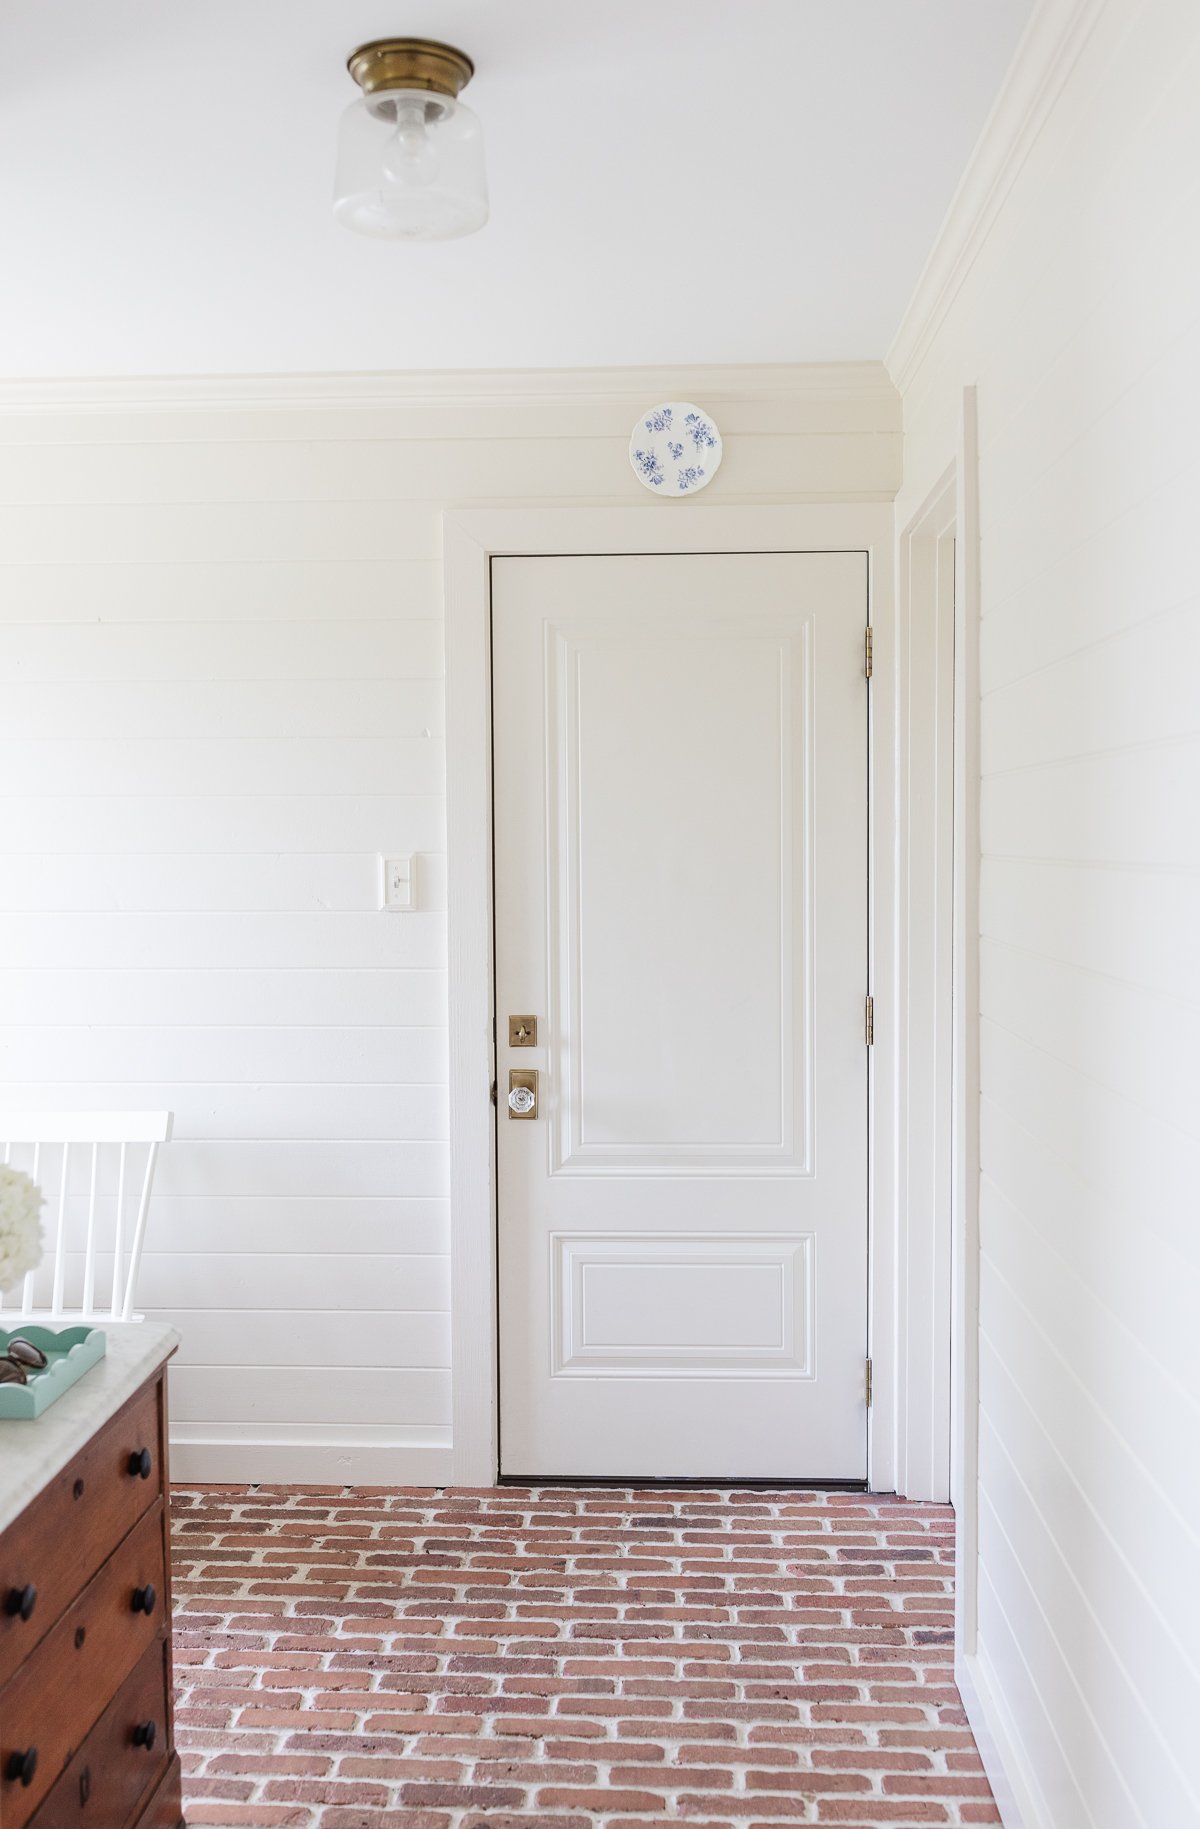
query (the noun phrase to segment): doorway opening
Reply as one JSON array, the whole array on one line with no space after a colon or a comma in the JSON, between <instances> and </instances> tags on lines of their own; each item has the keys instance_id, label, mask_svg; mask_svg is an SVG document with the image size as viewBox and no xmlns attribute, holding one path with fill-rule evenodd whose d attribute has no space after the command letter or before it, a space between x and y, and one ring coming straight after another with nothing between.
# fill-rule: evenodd
<instances>
[{"instance_id":1,"label":"doorway opening","mask_svg":"<svg viewBox=\"0 0 1200 1829\"><path fill-rule=\"evenodd\" d=\"M446 516L451 1156L455 1480L489 1486L500 1474L497 1319L495 1089L492 806L491 625L493 561L503 556L682 553L866 553L874 647L869 987L875 998L875 1046L870 1052L870 1348L874 1402L868 1413L868 1488L926 1498L946 1495L948 1381L957 1383L958 1354L917 1351L917 1342L949 1324L944 1309L960 1307L947 1250L944 1200L936 1212L910 1198L904 1210L904 1251L917 1248L916 1227L931 1226L927 1250L942 1257L926 1273L909 1275L901 1255L898 1123L915 1123L921 1062L933 1056L942 1096L959 1085L961 1054L952 981L952 1069L946 1077L944 1020L933 1023L933 1048L905 1041L906 1103L901 1108L897 985L901 967L898 859L906 857L904 885L917 884L925 853L901 831L919 791L914 775L925 763L912 751L904 794L900 794L900 699L894 583L901 550L890 502L765 508L688 508L456 511ZM926 959L905 945L909 1005L927 1042L931 1024L915 1002ZM945 580L951 520L943 513L941 527L912 525L912 534L944 542L933 573ZM941 729L936 766L961 761L962 730L955 724L950 743ZM939 934L933 956L938 967L961 971L961 953ZM962 471L958 471L955 567L963 573ZM919 701L904 711L905 728L919 738L925 727ZM960 1133L941 1110L937 1119L940 1146ZM950 1205L955 1216L963 1165L956 1156ZM939 664L934 690L940 709L946 710L945 675ZM907 648L909 668L924 666L920 640ZM910 1148L904 1156L915 1189L920 1164ZM962 671L963 651L955 645L949 667ZM955 840L963 802L952 801ZM955 620L938 614L939 634ZM943 1394L935 1402L935 1367ZM963 619L961 588L954 612ZM914 553L913 583L922 576Z\"/></svg>"},{"instance_id":2,"label":"doorway opening","mask_svg":"<svg viewBox=\"0 0 1200 1829\"><path fill-rule=\"evenodd\" d=\"M866 1480L868 1395L868 955L867 554L849 551L497 556L491 566L500 1472L524 1478Z\"/></svg>"},{"instance_id":3,"label":"doorway opening","mask_svg":"<svg viewBox=\"0 0 1200 1829\"><path fill-rule=\"evenodd\" d=\"M897 1177L897 1219L918 1300L899 1300L900 1379L929 1401L902 1405L907 1426L897 1432L897 1487L914 1496L951 1499L956 1515L956 1677L973 1721L979 1722L975 1657L978 1580L978 1310L980 808L979 701L979 506L976 390L963 389L957 455L900 533L898 543L897 664L899 835L897 950L908 976L899 1004L898 1061L907 1071L907 1106L897 1124L903 1170ZM927 1311L937 1317L932 1339L920 1339L920 1316Z\"/></svg>"}]
</instances>

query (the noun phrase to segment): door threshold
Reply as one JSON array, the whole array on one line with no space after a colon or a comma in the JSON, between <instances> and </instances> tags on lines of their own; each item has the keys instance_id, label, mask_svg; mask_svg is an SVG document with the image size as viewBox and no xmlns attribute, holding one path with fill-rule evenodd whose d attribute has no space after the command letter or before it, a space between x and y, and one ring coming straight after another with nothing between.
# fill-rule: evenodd
<instances>
[{"instance_id":1,"label":"door threshold","mask_svg":"<svg viewBox=\"0 0 1200 1829\"><path fill-rule=\"evenodd\" d=\"M530 1476L500 1473L497 1478L497 1486L535 1488L559 1486L630 1490L678 1489L699 1490L792 1490L867 1493L868 1485L866 1479L798 1479L757 1477L743 1478L716 1476L707 1477L629 1476Z\"/></svg>"}]
</instances>

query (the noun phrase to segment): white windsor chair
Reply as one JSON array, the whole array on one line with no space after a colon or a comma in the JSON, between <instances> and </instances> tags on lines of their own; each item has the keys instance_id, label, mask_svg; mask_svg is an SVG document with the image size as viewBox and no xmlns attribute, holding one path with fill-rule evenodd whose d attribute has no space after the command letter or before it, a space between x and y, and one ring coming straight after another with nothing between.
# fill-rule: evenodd
<instances>
[{"instance_id":1,"label":"white windsor chair","mask_svg":"<svg viewBox=\"0 0 1200 1829\"><path fill-rule=\"evenodd\" d=\"M133 1309L159 1146L172 1136L172 1112L0 1112L0 1141L3 1163L31 1174L46 1198L42 1227L47 1250L41 1267L23 1277L18 1291L0 1292L0 1325L12 1325L12 1317L41 1322L142 1319ZM97 1273L111 1293L97 1301ZM130 1195L137 1189L135 1208Z\"/></svg>"}]
</instances>

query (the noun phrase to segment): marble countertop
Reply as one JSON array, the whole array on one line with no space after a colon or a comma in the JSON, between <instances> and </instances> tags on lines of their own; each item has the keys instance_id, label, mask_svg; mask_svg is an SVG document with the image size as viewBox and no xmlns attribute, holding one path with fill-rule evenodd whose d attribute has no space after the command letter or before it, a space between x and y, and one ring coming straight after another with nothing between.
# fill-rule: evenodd
<instances>
[{"instance_id":1,"label":"marble countertop","mask_svg":"<svg viewBox=\"0 0 1200 1829\"><path fill-rule=\"evenodd\" d=\"M102 1322L107 1338L107 1355L37 1419L0 1420L0 1530L6 1529L101 1427L174 1351L180 1339L174 1329L160 1324Z\"/></svg>"}]
</instances>

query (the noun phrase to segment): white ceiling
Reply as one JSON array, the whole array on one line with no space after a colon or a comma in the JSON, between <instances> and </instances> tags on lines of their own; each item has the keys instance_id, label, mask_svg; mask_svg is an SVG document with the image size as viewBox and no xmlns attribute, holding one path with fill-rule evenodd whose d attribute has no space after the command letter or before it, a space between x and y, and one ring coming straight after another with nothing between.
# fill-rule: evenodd
<instances>
[{"instance_id":1,"label":"white ceiling","mask_svg":"<svg viewBox=\"0 0 1200 1829\"><path fill-rule=\"evenodd\" d=\"M530 367L867 359L884 355L1033 0L329 0L2 0L0 33L0 373L41 375ZM329 209L338 113L357 93L343 65L358 42L391 32L424 32L459 44L477 60L467 97L485 126L493 217L474 238L414 246L366 240L334 224Z\"/></svg>"}]
</instances>

